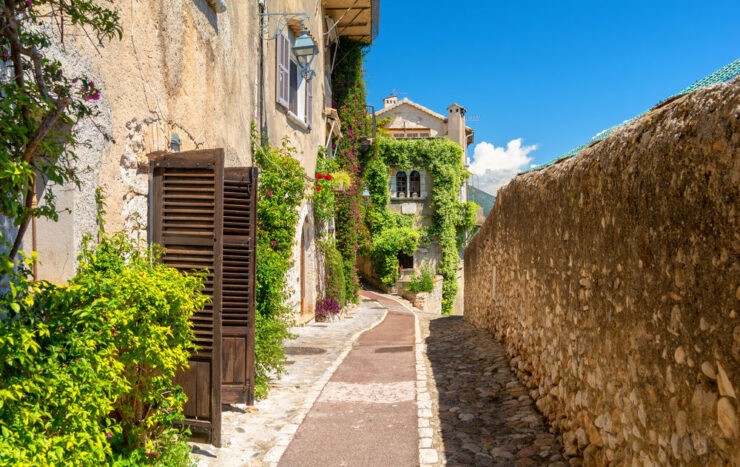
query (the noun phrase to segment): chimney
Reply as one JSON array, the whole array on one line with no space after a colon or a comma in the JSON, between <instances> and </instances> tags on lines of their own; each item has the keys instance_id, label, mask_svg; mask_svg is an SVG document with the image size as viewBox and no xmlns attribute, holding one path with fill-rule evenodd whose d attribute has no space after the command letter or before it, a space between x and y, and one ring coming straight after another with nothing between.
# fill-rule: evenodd
<instances>
[{"instance_id":1,"label":"chimney","mask_svg":"<svg viewBox=\"0 0 740 467\"><path fill-rule=\"evenodd\" d=\"M446 109L448 110L447 135L449 139L457 143L463 150L463 162L467 165L467 139L465 129L465 117L466 109L458 104L454 103Z\"/></svg>"},{"instance_id":2,"label":"chimney","mask_svg":"<svg viewBox=\"0 0 740 467\"><path fill-rule=\"evenodd\" d=\"M384 109L388 107L397 103L397 97L396 95L392 95L388 97L383 99L383 107Z\"/></svg>"}]
</instances>

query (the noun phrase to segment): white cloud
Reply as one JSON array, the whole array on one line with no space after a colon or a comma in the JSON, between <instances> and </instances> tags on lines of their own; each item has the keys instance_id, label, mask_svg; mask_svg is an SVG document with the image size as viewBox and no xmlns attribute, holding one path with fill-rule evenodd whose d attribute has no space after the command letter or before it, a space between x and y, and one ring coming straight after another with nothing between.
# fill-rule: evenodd
<instances>
[{"instance_id":1,"label":"white cloud","mask_svg":"<svg viewBox=\"0 0 740 467\"><path fill-rule=\"evenodd\" d=\"M506 184L523 169L531 166L532 158L527 155L536 149L537 145L522 146L522 138L518 138L508 142L506 147L497 147L487 142L478 143L475 147L469 171L477 177L472 177L470 181L479 188L491 194L495 195L499 188Z\"/></svg>"}]
</instances>

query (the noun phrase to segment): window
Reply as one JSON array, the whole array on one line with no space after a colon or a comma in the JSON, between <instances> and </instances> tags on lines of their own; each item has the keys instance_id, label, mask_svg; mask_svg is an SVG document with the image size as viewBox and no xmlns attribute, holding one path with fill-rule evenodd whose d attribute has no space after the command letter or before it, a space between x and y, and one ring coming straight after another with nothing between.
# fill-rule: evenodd
<instances>
[{"instance_id":1,"label":"window","mask_svg":"<svg viewBox=\"0 0 740 467\"><path fill-rule=\"evenodd\" d=\"M290 84L289 101L289 110L298 116L298 67L296 62L291 59L289 69L290 75L289 80Z\"/></svg>"},{"instance_id":2,"label":"window","mask_svg":"<svg viewBox=\"0 0 740 467\"><path fill-rule=\"evenodd\" d=\"M417 198L421 196L421 188L420 173L417 171L412 171L409 178L409 189L410 197L417 197Z\"/></svg>"},{"instance_id":3,"label":"window","mask_svg":"<svg viewBox=\"0 0 740 467\"><path fill-rule=\"evenodd\" d=\"M277 64L276 75L276 102L289 112L288 117L310 128L312 117L312 82L301 73L297 58L292 53L292 45L295 40L293 33L290 31L283 33L276 38L277 48L276 60Z\"/></svg>"},{"instance_id":4,"label":"window","mask_svg":"<svg viewBox=\"0 0 740 467\"><path fill-rule=\"evenodd\" d=\"M393 133L393 137L398 138L404 138L404 134L402 133Z\"/></svg>"},{"instance_id":5,"label":"window","mask_svg":"<svg viewBox=\"0 0 740 467\"><path fill-rule=\"evenodd\" d=\"M405 172L398 172L396 176L396 185L397 197L406 197L407 189L407 178Z\"/></svg>"},{"instance_id":6,"label":"window","mask_svg":"<svg viewBox=\"0 0 740 467\"><path fill-rule=\"evenodd\" d=\"M414 267L414 263L413 256L407 255L403 253L398 253L397 257L399 262L399 267L402 269L413 269Z\"/></svg>"}]
</instances>

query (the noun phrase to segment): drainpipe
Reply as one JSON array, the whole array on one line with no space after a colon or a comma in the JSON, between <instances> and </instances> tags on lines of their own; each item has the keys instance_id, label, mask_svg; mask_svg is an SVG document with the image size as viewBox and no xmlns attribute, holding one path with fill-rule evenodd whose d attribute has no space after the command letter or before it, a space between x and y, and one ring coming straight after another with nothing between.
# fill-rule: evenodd
<instances>
[{"instance_id":1,"label":"drainpipe","mask_svg":"<svg viewBox=\"0 0 740 467\"><path fill-rule=\"evenodd\" d=\"M259 129L260 147L262 144L262 134L267 132L266 124L264 114L264 41L261 32L258 32L259 42L259 86L258 90L259 108ZM265 4L264 0L260 0L258 3L260 21L263 13L265 12ZM258 23L261 28L261 22Z\"/></svg>"}]
</instances>

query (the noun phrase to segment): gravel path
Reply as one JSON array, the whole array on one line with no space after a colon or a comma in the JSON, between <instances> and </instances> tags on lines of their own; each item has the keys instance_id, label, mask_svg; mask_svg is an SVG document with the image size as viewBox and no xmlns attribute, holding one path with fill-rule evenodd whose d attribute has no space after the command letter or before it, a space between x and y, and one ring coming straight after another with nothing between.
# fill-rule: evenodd
<instances>
[{"instance_id":1,"label":"gravel path","mask_svg":"<svg viewBox=\"0 0 740 467\"><path fill-rule=\"evenodd\" d=\"M421 333L425 345L427 386L432 404L431 427L433 431L432 446L421 446L437 450L436 461L428 465L504 465L508 466L567 465L558 437L549 432L541 414L536 410L533 400L510 368L504 348L493 339L491 335L472 326L458 316L443 317L419 314Z\"/></svg>"}]
</instances>

